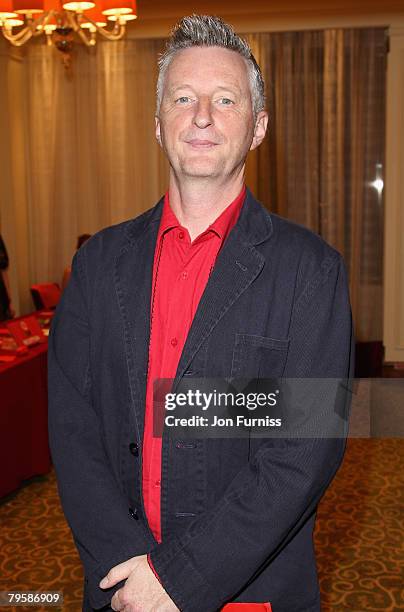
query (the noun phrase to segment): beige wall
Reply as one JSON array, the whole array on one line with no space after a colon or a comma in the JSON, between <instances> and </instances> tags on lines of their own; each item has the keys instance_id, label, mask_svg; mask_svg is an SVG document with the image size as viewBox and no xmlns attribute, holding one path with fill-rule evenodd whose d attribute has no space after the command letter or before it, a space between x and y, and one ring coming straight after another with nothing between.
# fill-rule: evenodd
<instances>
[{"instance_id":1,"label":"beige wall","mask_svg":"<svg viewBox=\"0 0 404 612\"><path fill-rule=\"evenodd\" d=\"M387 100L386 153L385 231L384 292L384 343L386 352L385 357L387 361L399 361L404 362L404 20L399 24L390 27L390 52L388 58Z\"/></svg>"}]
</instances>

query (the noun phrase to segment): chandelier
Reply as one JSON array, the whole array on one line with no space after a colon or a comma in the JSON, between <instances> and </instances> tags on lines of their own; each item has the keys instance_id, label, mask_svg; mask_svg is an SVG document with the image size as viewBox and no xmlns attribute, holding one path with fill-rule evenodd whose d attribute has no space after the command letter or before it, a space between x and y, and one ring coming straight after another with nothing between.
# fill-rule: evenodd
<instances>
[{"instance_id":1,"label":"chandelier","mask_svg":"<svg viewBox=\"0 0 404 612\"><path fill-rule=\"evenodd\" d=\"M136 0L89 0L81 1L59 0L0 0L0 28L5 38L14 46L22 46L34 37L45 36L48 45L53 45L60 51L67 54L71 53L75 32L87 47L93 47L96 43L98 34L109 40L119 40L124 36L126 22L137 18L136 9ZM107 26L111 21L111 27Z\"/></svg>"}]
</instances>

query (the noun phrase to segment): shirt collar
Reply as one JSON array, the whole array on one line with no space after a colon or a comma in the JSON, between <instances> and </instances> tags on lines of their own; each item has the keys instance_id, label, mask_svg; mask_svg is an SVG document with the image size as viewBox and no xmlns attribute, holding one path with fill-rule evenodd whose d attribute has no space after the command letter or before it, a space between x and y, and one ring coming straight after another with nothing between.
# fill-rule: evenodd
<instances>
[{"instance_id":1,"label":"shirt collar","mask_svg":"<svg viewBox=\"0 0 404 612\"><path fill-rule=\"evenodd\" d=\"M207 229L207 230L212 230L220 237L222 242L226 239L237 220L245 198L246 192L245 186L244 186L239 194L225 209Z\"/></svg>"},{"instance_id":2,"label":"shirt collar","mask_svg":"<svg viewBox=\"0 0 404 612\"><path fill-rule=\"evenodd\" d=\"M244 186L238 195L224 210L215 220L198 238L208 232L212 231L224 242L237 220L245 198L246 192L246 187ZM167 231L176 227L181 227L181 226L176 216L172 210L169 201L169 195L168 190L165 194L162 215L157 240Z\"/></svg>"}]
</instances>

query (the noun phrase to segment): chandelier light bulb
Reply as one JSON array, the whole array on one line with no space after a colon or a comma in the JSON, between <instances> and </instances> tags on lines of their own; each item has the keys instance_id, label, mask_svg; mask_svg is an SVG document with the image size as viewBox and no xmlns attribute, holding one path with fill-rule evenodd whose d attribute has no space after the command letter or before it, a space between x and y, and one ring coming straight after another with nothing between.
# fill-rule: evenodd
<instances>
[{"instance_id":1,"label":"chandelier light bulb","mask_svg":"<svg viewBox=\"0 0 404 612\"><path fill-rule=\"evenodd\" d=\"M82 12L90 9L95 7L95 3L90 1L84 1L82 2L68 2L63 4L63 8L66 10L76 12Z\"/></svg>"},{"instance_id":2,"label":"chandelier light bulb","mask_svg":"<svg viewBox=\"0 0 404 612\"><path fill-rule=\"evenodd\" d=\"M30 16L36 14L34 15L40 14L44 12L44 0L13 0L13 9L17 14Z\"/></svg>"},{"instance_id":3,"label":"chandelier light bulb","mask_svg":"<svg viewBox=\"0 0 404 612\"><path fill-rule=\"evenodd\" d=\"M16 13L13 9L13 5L12 0L0 0L0 22L4 23L4 20L13 18L17 18L17 14Z\"/></svg>"}]
</instances>

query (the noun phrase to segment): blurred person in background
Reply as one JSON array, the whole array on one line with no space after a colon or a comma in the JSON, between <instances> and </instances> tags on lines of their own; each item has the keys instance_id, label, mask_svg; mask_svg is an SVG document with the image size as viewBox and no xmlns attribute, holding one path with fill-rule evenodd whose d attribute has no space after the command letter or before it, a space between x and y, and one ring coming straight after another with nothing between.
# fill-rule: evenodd
<instances>
[{"instance_id":1,"label":"blurred person in background","mask_svg":"<svg viewBox=\"0 0 404 612\"><path fill-rule=\"evenodd\" d=\"M12 306L11 297L10 286L8 274L9 260L8 255L4 241L0 234L0 321L2 321L13 318L15 316L15 312Z\"/></svg>"}]
</instances>

